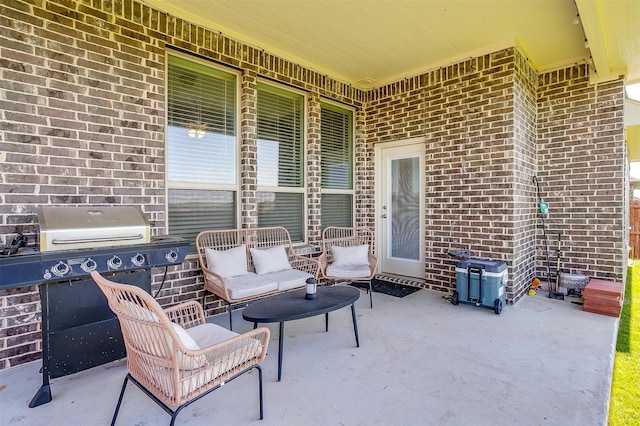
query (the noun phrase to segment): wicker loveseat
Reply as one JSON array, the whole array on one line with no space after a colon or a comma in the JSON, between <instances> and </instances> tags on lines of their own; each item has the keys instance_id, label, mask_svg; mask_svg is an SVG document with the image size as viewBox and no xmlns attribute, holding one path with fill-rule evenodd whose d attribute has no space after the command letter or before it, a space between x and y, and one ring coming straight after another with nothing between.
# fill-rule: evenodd
<instances>
[{"instance_id":1,"label":"wicker loveseat","mask_svg":"<svg viewBox=\"0 0 640 426\"><path fill-rule=\"evenodd\" d=\"M318 261L294 253L289 232L283 227L266 227L264 228L251 228L202 231L196 238L196 246L200 264L204 278L204 289L214 294L226 302L229 314L230 327L232 330L232 306L262 297L304 286L308 278L318 278L319 266Z\"/></svg>"}]
</instances>

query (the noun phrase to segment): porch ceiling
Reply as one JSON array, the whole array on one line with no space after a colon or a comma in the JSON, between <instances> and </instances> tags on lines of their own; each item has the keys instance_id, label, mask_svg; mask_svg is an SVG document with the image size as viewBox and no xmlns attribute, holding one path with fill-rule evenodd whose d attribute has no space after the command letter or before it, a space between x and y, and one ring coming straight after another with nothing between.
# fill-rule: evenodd
<instances>
[{"instance_id":1,"label":"porch ceiling","mask_svg":"<svg viewBox=\"0 0 640 426\"><path fill-rule=\"evenodd\" d=\"M521 47L537 71L545 71L592 59L597 72L596 79L605 81L625 74L629 83L640 81L640 2L636 0L516 0L309 0L302 1L282 0L144 0L147 4L174 15L223 33L362 88L374 87L468 58L516 45Z\"/></svg>"}]
</instances>

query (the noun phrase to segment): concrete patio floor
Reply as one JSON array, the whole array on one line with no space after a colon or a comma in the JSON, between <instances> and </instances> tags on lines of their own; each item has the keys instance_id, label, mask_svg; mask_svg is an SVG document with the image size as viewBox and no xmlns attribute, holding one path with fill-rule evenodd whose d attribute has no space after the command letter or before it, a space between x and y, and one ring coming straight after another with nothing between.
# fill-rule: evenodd
<instances>
[{"instance_id":1,"label":"concrete patio floor","mask_svg":"<svg viewBox=\"0 0 640 426\"><path fill-rule=\"evenodd\" d=\"M585 312L568 298L564 301L549 299L543 295L526 296L513 306L507 306L498 317L492 310L466 305L452 306L438 293L422 290L402 299L374 292L374 308L370 309L364 291L356 304L361 347L356 349L350 310L346 308L330 314L329 332L325 334L323 316L295 321L285 324L283 381L277 382L278 324L269 324L272 334L268 355L263 364L265 418L259 421L257 373L245 374L182 411L175 423L181 425L227 424L235 425L605 425L607 421L613 360L618 319ZM28 408L29 402L41 384L39 361L0 372L0 425L109 425L126 370L124 360L116 362L51 381L52 402L35 408ZM169 417L134 386L128 386L118 420L119 425L169 425ZM234 329L242 332L252 327L235 312ZM226 325L227 316L220 315L213 320Z\"/></svg>"}]
</instances>

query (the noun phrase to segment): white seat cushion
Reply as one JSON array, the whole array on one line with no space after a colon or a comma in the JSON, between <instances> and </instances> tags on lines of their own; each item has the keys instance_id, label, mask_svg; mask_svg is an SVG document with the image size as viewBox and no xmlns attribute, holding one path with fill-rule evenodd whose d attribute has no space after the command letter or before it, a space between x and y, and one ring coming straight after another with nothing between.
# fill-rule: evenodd
<instances>
[{"instance_id":1,"label":"white seat cushion","mask_svg":"<svg viewBox=\"0 0 640 426\"><path fill-rule=\"evenodd\" d=\"M369 267L369 265L360 265L338 266L332 264L327 267L325 275L329 277L348 278L368 278L371 274Z\"/></svg>"},{"instance_id":2,"label":"white seat cushion","mask_svg":"<svg viewBox=\"0 0 640 426\"><path fill-rule=\"evenodd\" d=\"M190 376L185 376L182 382L181 391L183 395L187 395L224 373L242 364L255 356L259 356L262 350L262 345L260 341L254 338L248 338L233 346L225 347L222 352L216 351L211 357L207 356L207 361L197 373ZM204 348L204 347L224 341L239 335L239 334L214 324L206 323L185 330L197 344Z\"/></svg>"},{"instance_id":3,"label":"white seat cushion","mask_svg":"<svg viewBox=\"0 0 640 426\"><path fill-rule=\"evenodd\" d=\"M186 330L194 341L202 348L219 343L237 336L239 336L239 334L218 325L210 323L200 324ZM218 352L215 360L209 359L209 362L220 362L224 357L241 355L242 360L227 368L232 368L247 360L252 357L259 355L262 348L260 341L254 338L249 338L244 341L236 345L230 346L222 352ZM247 353L243 354L239 352L246 349Z\"/></svg>"},{"instance_id":4,"label":"white seat cushion","mask_svg":"<svg viewBox=\"0 0 640 426\"><path fill-rule=\"evenodd\" d=\"M247 274L225 279L227 289L232 299L240 299L246 297L254 296L270 292L278 289L278 285L277 281L252 273L247 273Z\"/></svg>"},{"instance_id":5,"label":"white seat cushion","mask_svg":"<svg viewBox=\"0 0 640 426\"><path fill-rule=\"evenodd\" d=\"M314 277L310 274L296 269L290 269L271 273L262 276L264 277L277 282L279 291L285 291L293 288L300 287L305 285L306 279Z\"/></svg>"}]
</instances>

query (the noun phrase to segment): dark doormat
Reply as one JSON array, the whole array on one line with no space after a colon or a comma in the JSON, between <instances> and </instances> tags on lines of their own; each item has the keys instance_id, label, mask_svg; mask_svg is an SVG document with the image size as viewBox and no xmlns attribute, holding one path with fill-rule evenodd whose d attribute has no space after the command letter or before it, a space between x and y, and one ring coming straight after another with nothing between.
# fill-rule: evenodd
<instances>
[{"instance_id":1,"label":"dark doormat","mask_svg":"<svg viewBox=\"0 0 640 426\"><path fill-rule=\"evenodd\" d=\"M404 285L376 279L372 280L372 287L374 292L378 292L401 298L411 294L421 289L422 288L417 287ZM351 285L355 287L368 289L368 283L351 283Z\"/></svg>"}]
</instances>

